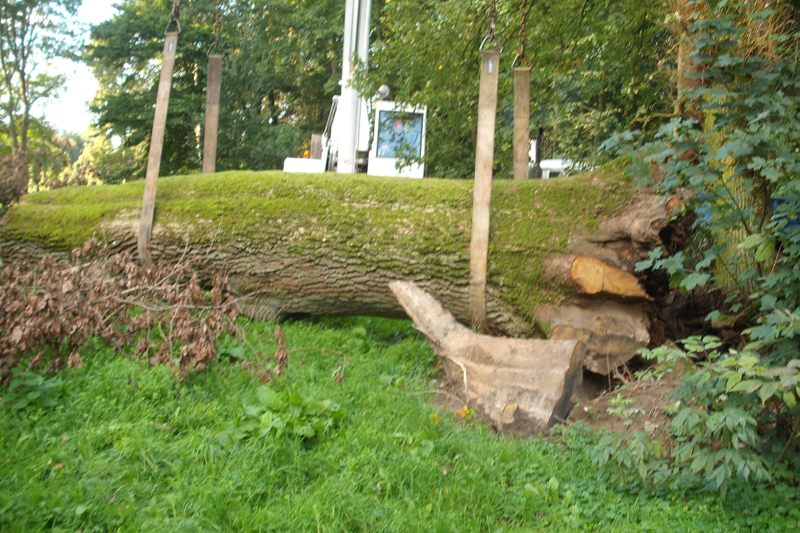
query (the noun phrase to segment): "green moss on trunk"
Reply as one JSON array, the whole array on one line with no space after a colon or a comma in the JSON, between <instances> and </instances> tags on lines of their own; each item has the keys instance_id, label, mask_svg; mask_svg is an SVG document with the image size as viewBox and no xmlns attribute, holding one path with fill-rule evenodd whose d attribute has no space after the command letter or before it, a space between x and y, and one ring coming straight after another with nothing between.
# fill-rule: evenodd
<instances>
[{"instance_id":1,"label":"green moss on trunk","mask_svg":"<svg viewBox=\"0 0 800 533\"><path fill-rule=\"evenodd\" d=\"M340 263L402 270L407 263L416 272L458 283L467 280L472 194L472 181L428 179L420 180L330 175L289 175L278 172L229 172L213 175L176 176L159 180L155 242L167 245L188 242L195 246L249 245L322 260L335 255ZM631 199L634 187L618 162L581 176L545 181L496 181L494 187L490 265L490 285L499 297L527 319L538 304L558 301L568 290L543 276L542 260L565 250L571 235L595 230L600 220L609 218ZM134 182L120 185L63 189L30 195L7 213L0 232L0 241L22 241L61 251L77 247L95 234L103 238L119 238L119 227L131 236L140 205L144 183Z\"/></svg>"}]
</instances>

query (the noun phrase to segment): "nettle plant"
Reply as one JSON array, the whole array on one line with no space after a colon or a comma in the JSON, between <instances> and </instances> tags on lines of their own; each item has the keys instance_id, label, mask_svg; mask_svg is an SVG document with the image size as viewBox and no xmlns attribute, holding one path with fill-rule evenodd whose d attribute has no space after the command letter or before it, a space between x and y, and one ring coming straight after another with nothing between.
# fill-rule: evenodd
<instances>
[{"instance_id":1,"label":"nettle plant","mask_svg":"<svg viewBox=\"0 0 800 533\"><path fill-rule=\"evenodd\" d=\"M742 329L740 343L725 345L715 337L685 339L677 346L659 348L644 354L665 366L680 363L684 370L665 447L643 436L606 437L595 457L602 463L613 463L650 480L682 480L722 490L732 478L767 480L791 472L798 462L800 337L800 92L799 33L766 32L756 39L753 30L775 21L773 11L744 14L733 3L721 1L714 8L713 16L693 23L694 59L702 68L700 87L688 95L696 119L676 119L663 126L655 139L645 143L638 133L628 132L608 140L606 145L632 157L632 171L650 181L653 168L658 168L659 188L667 195L683 189L693 193L688 207L695 215L693 244L686 250L670 256L659 247L637 268L667 271L674 287L687 291L703 287L726 294L726 305L710 314L708 322L721 329ZM623 445L615 452L606 451L615 445Z\"/></svg>"}]
</instances>

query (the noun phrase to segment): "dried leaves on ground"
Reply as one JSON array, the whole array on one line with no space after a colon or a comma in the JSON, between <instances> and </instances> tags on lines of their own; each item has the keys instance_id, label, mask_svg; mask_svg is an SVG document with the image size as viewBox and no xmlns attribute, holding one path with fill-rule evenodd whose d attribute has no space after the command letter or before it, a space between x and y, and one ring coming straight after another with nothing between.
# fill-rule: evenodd
<instances>
[{"instance_id":1,"label":"dried leaves on ground","mask_svg":"<svg viewBox=\"0 0 800 533\"><path fill-rule=\"evenodd\" d=\"M237 308L226 275L217 275L202 281L185 260L176 264L142 268L128 253L108 254L108 250L98 250L95 244L90 243L72 253L71 261L45 257L36 265L19 262L5 266L0 274L0 381L7 382L14 367L30 355L29 367L46 365L51 372L65 366L80 367L83 363L78 349L90 338L100 338L118 350L132 348L135 355L146 357L151 364L169 364L184 375L192 371L203 371L216 355L217 340L224 332L234 333Z\"/></svg>"}]
</instances>

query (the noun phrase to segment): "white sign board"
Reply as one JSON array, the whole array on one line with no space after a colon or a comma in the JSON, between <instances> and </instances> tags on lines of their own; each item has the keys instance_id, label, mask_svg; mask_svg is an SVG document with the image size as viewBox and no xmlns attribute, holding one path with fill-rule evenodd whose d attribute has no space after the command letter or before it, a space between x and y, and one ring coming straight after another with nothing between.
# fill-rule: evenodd
<instances>
[{"instance_id":1,"label":"white sign board","mask_svg":"<svg viewBox=\"0 0 800 533\"><path fill-rule=\"evenodd\" d=\"M374 104L374 128L372 145L369 155L368 174L376 176L390 176L416 178L423 178L425 173L425 164L413 162L401 167L402 162L409 159L418 160L425 156L427 117L427 108L423 107L404 106L385 101L379 101Z\"/></svg>"}]
</instances>

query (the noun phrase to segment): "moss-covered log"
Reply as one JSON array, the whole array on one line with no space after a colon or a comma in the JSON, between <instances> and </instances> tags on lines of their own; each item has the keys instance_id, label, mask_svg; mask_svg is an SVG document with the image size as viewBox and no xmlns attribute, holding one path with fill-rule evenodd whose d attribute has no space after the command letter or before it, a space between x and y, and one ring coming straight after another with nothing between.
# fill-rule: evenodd
<instances>
[{"instance_id":1,"label":"moss-covered log","mask_svg":"<svg viewBox=\"0 0 800 533\"><path fill-rule=\"evenodd\" d=\"M185 254L201 272L227 270L239 294L257 293L250 310L254 313L402 315L402 310L387 287L392 280L413 281L436 297L463 322L468 320L469 241L472 182L454 180L414 180L352 176L315 176L287 175L277 172L233 172L214 175L177 176L160 180L152 251L156 261L174 261ZM499 181L494 185L488 311L492 332L541 337L549 326L536 321L544 307L551 309L573 297L580 287L546 271L547 260L576 254L593 256L626 271L653 242L652 236L640 238L625 229L646 232L635 223L625 223L625 215L643 202L618 163L578 177L546 181ZM64 253L95 236L115 250L133 250L143 188L142 181L113 186L73 188L29 195L5 215L0 231L0 254L5 261L46 251Z\"/></svg>"}]
</instances>

